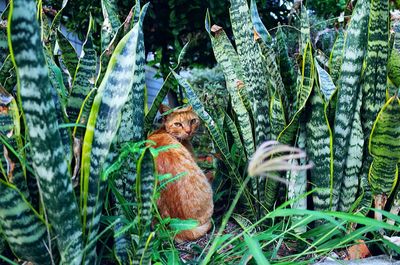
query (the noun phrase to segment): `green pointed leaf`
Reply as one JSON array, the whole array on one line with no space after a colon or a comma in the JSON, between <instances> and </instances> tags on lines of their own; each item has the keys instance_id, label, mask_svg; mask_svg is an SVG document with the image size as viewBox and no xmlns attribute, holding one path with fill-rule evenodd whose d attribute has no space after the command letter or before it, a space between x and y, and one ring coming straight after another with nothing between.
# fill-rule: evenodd
<instances>
[{"instance_id":1,"label":"green pointed leaf","mask_svg":"<svg viewBox=\"0 0 400 265\"><path fill-rule=\"evenodd\" d=\"M302 74L302 81L300 85L297 102L299 107L297 111L290 122L283 131L279 134L278 139L281 143L288 144L292 144L294 138L298 128L299 124L299 119L305 107L307 101L311 93L314 81L314 65L312 55L311 45L312 44L308 43L303 55Z\"/></svg>"},{"instance_id":2,"label":"green pointed leaf","mask_svg":"<svg viewBox=\"0 0 400 265\"><path fill-rule=\"evenodd\" d=\"M386 98L387 83L389 47L389 1L385 0L371 0L369 21L368 28L368 44L362 88L363 92L363 102L361 110L362 127L366 136L369 136L376 117L382 106L384 105ZM377 169L379 163L384 166L379 159L373 162L367 149L368 137L366 137L364 147L364 157L362 174L362 178L366 178L371 179L371 175L370 164L373 163L372 168ZM393 172L393 165L388 172ZM386 160L384 164L388 163L393 164Z\"/></svg>"},{"instance_id":3,"label":"green pointed leaf","mask_svg":"<svg viewBox=\"0 0 400 265\"><path fill-rule=\"evenodd\" d=\"M101 51L104 52L105 50L111 42L112 40L116 35L120 26L121 26L121 23L118 17L117 11L117 7L115 3L115 1L109 0L101 0L102 10L104 19L103 24L101 30Z\"/></svg>"},{"instance_id":4,"label":"green pointed leaf","mask_svg":"<svg viewBox=\"0 0 400 265\"><path fill-rule=\"evenodd\" d=\"M395 86L395 91L397 91L397 87L399 87L400 85L400 51L393 49L391 52L390 59L389 57L388 64L388 76L391 81ZM400 35L400 31L399 33L395 33Z\"/></svg>"},{"instance_id":5,"label":"green pointed leaf","mask_svg":"<svg viewBox=\"0 0 400 265\"><path fill-rule=\"evenodd\" d=\"M379 113L374 124L369 141L369 149L370 153L373 157L373 161L369 173L369 180L374 194L380 194L384 193L389 196L397 181L398 169L397 165L400 159L400 101L398 97L394 96L387 102Z\"/></svg>"},{"instance_id":6,"label":"green pointed leaf","mask_svg":"<svg viewBox=\"0 0 400 265\"><path fill-rule=\"evenodd\" d=\"M271 128L272 140L276 140L279 134L283 131L286 126L286 123L284 109L283 104L281 99L278 95L278 92L274 94L271 100L270 112L269 116L270 118Z\"/></svg>"},{"instance_id":7,"label":"green pointed leaf","mask_svg":"<svg viewBox=\"0 0 400 265\"><path fill-rule=\"evenodd\" d=\"M57 30L57 41L62 53L61 56L66 67L69 73L69 76L72 77L75 73L78 63L78 57L76 52L74 48L69 41L63 34L60 30Z\"/></svg>"},{"instance_id":8,"label":"green pointed leaf","mask_svg":"<svg viewBox=\"0 0 400 265\"><path fill-rule=\"evenodd\" d=\"M256 2L255 0L251 0L250 8L251 14L252 23L253 23L255 30L261 37L264 43L268 46L272 44L272 38L268 31L262 22L258 12Z\"/></svg>"},{"instance_id":9,"label":"green pointed leaf","mask_svg":"<svg viewBox=\"0 0 400 265\"><path fill-rule=\"evenodd\" d=\"M291 207L293 209L307 210L307 197L301 196L307 192L307 173L306 169L301 171L287 171L287 178L289 183L288 190L288 200L292 200ZM299 127L298 131L297 140L296 144L299 149L304 150L306 149L306 126L303 122ZM296 165L303 166L307 164L306 158L302 158L298 160L292 160L292 164ZM297 233L302 233L306 232L306 226L300 225L293 230ZM296 215L292 217L292 221L293 225L294 225L301 221L303 218Z\"/></svg>"},{"instance_id":10,"label":"green pointed leaf","mask_svg":"<svg viewBox=\"0 0 400 265\"><path fill-rule=\"evenodd\" d=\"M32 262L35 264L53 264L52 262L51 253L49 253L48 245L50 245L48 231L45 223L32 208L14 186L8 185L1 180L0 181L0 227L11 249L16 256L23 260Z\"/></svg>"},{"instance_id":11,"label":"green pointed leaf","mask_svg":"<svg viewBox=\"0 0 400 265\"><path fill-rule=\"evenodd\" d=\"M168 93L169 89L169 87L167 84L172 73L169 73L165 79L155 98L154 99L149 111L147 113L145 119L145 132L148 132L153 124L160 106L164 99ZM185 45L182 49L178 57L178 62L174 69L175 71L180 65L181 61L185 55L189 46L189 42L185 44Z\"/></svg>"},{"instance_id":12,"label":"green pointed leaf","mask_svg":"<svg viewBox=\"0 0 400 265\"><path fill-rule=\"evenodd\" d=\"M126 102L121 111L121 124L117 134L117 145L122 146L127 143L132 142L137 142L142 141L145 137L144 133L145 101L145 56L143 32L139 29L138 43L136 49L134 77L131 89ZM135 201L135 195L134 190L135 182L142 181L141 185L145 185L146 180L136 176L136 156L132 156L127 158L125 165L119 172L119 176L116 182L116 188L126 201L131 202ZM150 200L151 196L151 192L146 188L145 193L141 193L146 207L144 216L139 216L145 223L151 219L150 210L151 204ZM140 245L137 251L135 260L140 260L150 232L149 228L142 224L146 233L140 236ZM121 246L117 246L122 249L117 255L127 256L129 248L127 245L124 250ZM121 215L123 214L122 210L123 206L117 203L118 214ZM130 234L123 234L122 236L129 238ZM151 162L145 161L146 165ZM144 5L145 10L148 5ZM150 160L147 156L145 160ZM150 174L148 171L144 174ZM143 21L139 21L140 25ZM146 10L141 11L146 13Z\"/></svg>"},{"instance_id":13,"label":"green pointed leaf","mask_svg":"<svg viewBox=\"0 0 400 265\"><path fill-rule=\"evenodd\" d=\"M10 37L11 51L16 68L19 81L18 87L26 122L26 127L29 134L31 152L33 163L33 167L36 173L48 219L52 227L61 256L61 261L66 264L80 264L82 256L82 230L79 218L78 209L73 192L71 180L65 156L57 121L56 110L52 97L48 72L39 33L39 27L36 17L36 5L35 1L19 0L14 0L11 6L8 33Z\"/></svg>"},{"instance_id":14,"label":"green pointed leaf","mask_svg":"<svg viewBox=\"0 0 400 265\"><path fill-rule=\"evenodd\" d=\"M335 42L332 48L332 49L329 60L329 64L330 74L332 78L332 80L336 85L340 75L340 71L342 63L344 51L345 36L344 29L340 28Z\"/></svg>"},{"instance_id":15,"label":"green pointed leaf","mask_svg":"<svg viewBox=\"0 0 400 265\"><path fill-rule=\"evenodd\" d=\"M307 43L311 41L310 32L310 24L306 7L304 6L306 5L301 5L301 10L300 25L301 23L300 35L301 39L300 46L299 50L301 54L304 53L304 49L306 49Z\"/></svg>"},{"instance_id":16,"label":"green pointed leaf","mask_svg":"<svg viewBox=\"0 0 400 265\"><path fill-rule=\"evenodd\" d=\"M90 91L94 89L95 80L96 76L97 60L96 52L93 45L92 34L92 17L90 17L89 25L88 30L85 41L82 48L82 53L73 76L73 81L72 85L71 92L68 98L67 112L70 122L76 123L78 122L81 124L86 125L88 115L87 110L90 108L83 109L83 103L85 99L88 95ZM77 129L78 131L83 129ZM84 132L80 132L81 135Z\"/></svg>"},{"instance_id":17,"label":"green pointed leaf","mask_svg":"<svg viewBox=\"0 0 400 265\"><path fill-rule=\"evenodd\" d=\"M296 94L297 78L294 68L292 60L288 54L288 49L286 43L286 36L283 31L281 26L279 26L277 31L276 38L277 36L278 55L277 59L280 71L280 74L285 87L286 93L288 97L288 101L292 104L291 108L287 110L288 112L288 117L292 119L292 116L296 110L295 102L296 98Z\"/></svg>"},{"instance_id":18,"label":"green pointed leaf","mask_svg":"<svg viewBox=\"0 0 400 265\"><path fill-rule=\"evenodd\" d=\"M63 113L65 113L66 102L67 100L68 95L68 91L65 86L63 80L61 69L57 66L49 52L46 52L45 55L49 70L49 77L51 84L56 91L57 94L59 98L62 105Z\"/></svg>"},{"instance_id":19,"label":"green pointed leaf","mask_svg":"<svg viewBox=\"0 0 400 265\"><path fill-rule=\"evenodd\" d=\"M186 94L193 109L199 117L205 124L207 128L217 147L221 152L226 161L230 161L231 159L229 150L227 145L221 133L221 130L217 127L215 122L214 122L209 114L205 111L204 107L189 84L180 76L173 71L172 72L174 76L182 87L183 87Z\"/></svg>"},{"instance_id":20,"label":"green pointed leaf","mask_svg":"<svg viewBox=\"0 0 400 265\"><path fill-rule=\"evenodd\" d=\"M2 65L0 69L0 85L2 85L7 91L11 93L16 85L17 81L15 70L11 57L11 55L9 55L5 60Z\"/></svg>"},{"instance_id":21,"label":"green pointed leaf","mask_svg":"<svg viewBox=\"0 0 400 265\"><path fill-rule=\"evenodd\" d=\"M307 122L306 123L306 132L307 136L306 140L307 154L314 165L310 173L310 178L312 183L318 190L312 194L313 198L314 208L317 210L330 210L331 199L333 171L332 131L331 130L326 113L327 109L327 105L324 100L322 94L324 83L319 82L319 86L314 85L312 94L310 100L311 107Z\"/></svg>"},{"instance_id":22,"label":"green pointed leaf","mask_svg":"<svg viewBox=\"0 0 400 265\"><path fill-rule=\"evenodd\" d=\"M5 28L1 28L0 31L0 62L4 62L4 61L7 57L9 54L8 42L6 30Z\"/></svg>"},{"instance_id":23,"label":"green pointed leaf","mask_svg":"<svg viewBox=\"0 0 400 265\"><path fill-rule=\"evenodd\" d=\"M124 24L124 33L126 34L129 30L133 28L134 24L138 22L139 20L141 8L140 1L136 0L135 3L135 4L131 9L123 24Z\"/></svg>"},{"instance_id":24,"label":"green pointed leaf","mask_svg":"<svg viewBox=\"0 0 400 265\"><path fill-rule=\"evenodd\" d=\"M263 253L260 245L258 241L255 239L246 234L244 234L245 242L250 252L254 258L257 264L262 265L266 265L270 264L266 258Z\"/></svg>"},{"instance_id":25,"label":"green pointed leaf","mask_svg":"<svg viewBox=\"0 0 400 265\"><path fill-rule=\"evenodd\" d=\"M150 252L145 250L149 243L148 242L150 236L152 217L152 199L154 191L155 183L155 179L154 174L155 170L154 161L150 151L147 148L138 160L137 165L137 173L136 186L138 207L139 229L139 244L133 264L139 264L139 259L141 264L149 264L150 260Z\"/></svg>"},{"instance_id":26,"label":"green pointed leaf","mask_svg":"<svg viewBox=\"0 0 400 265\"><path fill-rule=\"evenodd\" d=\"M361 116L360 109L361 111L362 96L362 92L360 89L357 100L353 122L351 124L352 129L349 138L350 138L348 148L344 171L343 172L343 179L341 188L339 192L340 196L338 207L339 211L347 212L351 209L352 205L355 201L359 185L359 177L361 170L362 166L362 162L364 141L364 133L362 129ZM334 194L336 191L334 189Z\"/></svg>"},{"instance_id":27,"label":"green pointed leaf","mask_svg":"<svg viewBox=\"0 0 400 265\"><path fill-rule=\"evenodd\" d=\"M347 31L343 59L340 76L335 117L334 134L334 176L332 206L333 211L337 209L340 195L339 193L343 184L343 179L346 162L349 152L349 144L353 127L348 125L353 123L355 114L357 113L357 104L359 96L361 75L364 56L365 56L367 39L367 29L369 5L368 0L359 0L356 5Z\"/></svg>"},{"instance_id":28,"label":"green pointed leaf","mask_svg":"<svg viewBox=\"0 0 400 265\"><path fill-rule=\"evenodd\" d=\"M268 83L263 71L260 52L254 39L253 27L247 3L245 0L231 0L230 14L231 22L238 54L244 70L243 76L243 80L251 101L255 124L255 132L256 146L270 138L269 133L270 127L268 118L270 95L268 95Z\"/></svg>"},{"instance_id":29,"label":"green pointed leaf","mask_svg":"<svg viewBox=\"0 0 400 265\"><path fill-rule=\"evenodd\" d=\"M83 145L82 158L81 194L83 194L81 204L84 226L84 231L86 231L86 240L88 243L97 239L97 235L104 197L103 193L105 189L105 182L100 180L101 171L108 154L113 139L117 132L120 122L121 111L128 98L134 82L134 74L136 66L136 60L137 50L141 28L141 23L137 23L133 29L119 42L110 60L106 73L94 99L93 105L90 113ZM86 264L95 264L96 260L96 244L91 244L87 252L87 255L85 260Z\"/></svg>"},{"instance_id":30,"label":"green pointed leaf","mask_svg":"<svg viewBox=\"0 0 400 265\"><path fill-rule=\"evenodd\" d=\"M362 87L363 91L363 100L361 116L363 123L363 129L366 134L369 134L371 130L377 114L385 103L385 95L387 84L387 68L389 48L388 44L389 36L389 0L371 0L368 29L368 43L367 54Z\"/></svg>"},{"instance_id":31,"label":"green pointed leaf","mask_svg":"<svg viewBox=\"0 0 400 265\"><path fill-rule=\"evenodd\" d=\"M199 117L204 123L216 147L220 152L222 159L227 167L230 175L237 184L240 185L244 182L239 176L235 163L232 158L228 147L220 128L219 128L217 123L212 119L210 115L206 112L204 107L195 93L188 82L172 70L173 75L177 79L178 83L182 86L187 97L194 110ZM248 204L251 205L251 199L249 196L249 191L245 189L245 193L244 195Z\"/></svg>"},{"instance_id":32,"label":"green pointed leaf","mask_svg":"<svg viewBox=\"0 0 400 265\"><path fill-rule=\"evenodd\" d=\"M226 126L230 133L232 134L234 142L236 146L238 154L242 155L243 153L244 155L244 147L241 140L239 131L238 130L234 122L229 116L228 114L224 113L224 120L226 124Z\"/></svg>"},{"instance_id":33,"label":"green pointed leaf","mask_svg":"<svg viewBox=\"0 0 400 265\"><path fill-rule=\"evenodd\" d=\"M318 81L320 86L321 94L322 92L324 102L329 102L336 90L336 87L330 75L315 61L315 64L318 75Z\"/></svg>"},{"instance_id":34,"label":"green pointed leaf","mask_svg":"<svg viewBox=\"0 0 400 265\"><path fill-rule=\"evenodd\" d=\"M232 106L237 116L240 131L244 141L244 145L246 152L248 158L254 153L255 147L253 140L252 126L249 113L247 111L240 94L239 91L245 89L243 82L239 79L240 77L235 67L235 63L230 59L238 56L237 55L225 32L220 28L216 28L219 26L214 26L211 30L216 35L214 36L209 32L216 60L221 66L225 77L227 89L230 96Z\"/></svg>"},{"instance_id":35,"label":"green pointed leaf","mask_svg":"<svg viewBox=\"0 0 400 265\"><path fill-rule=\"evenodd\" d=\"M106 0L102 1L103 6L103 10L104 22L102 30L102 50L100 58L100 68L96 83L98 87L106 73L107 66L114 51L117 45L123 36L126 29L131 28L131 24L129 20L125 20L124 24L120 23L117 15L114 10L116 9L115 3L111 3ZM146 12L141 12L140 16L144 16ZM143 8L147 9L146 5Z\"/></svg>"},{"instance_id":36,"label":"green pointed leaf","mask_svg":"<svg viewBox=\"0 0 400 265\"><path fill-rule=\"evenodd\" d=\"M22 150L23 146L20 129L21 130L19 109L15 100L4 88L0 87L0 107L2 111L0 113L0 136L2 141L6 141L1 145L0 156L1 165L0 165L3 177L7 183L11 183L17 187L22 195L29 200L29 193L26 181L25 173L25 169L21 163L19 157L14 153L18 150Z\"/></svg>"},{"instance_id":37,"label":"green pointed leaf","mask_svg":"<svg viewBox=\"0 0 400 265\"><path fill-rule=\"evenodd\" d=\"M290 102L283 82L280 74L278 66L276 62L276 58L274 50L270 47L269 47L259 39L257 41L259 45L262 55L262 59L265 70L264 74L269 77L269 81L273 89L273 93L278 93L282 99L284 106L283 111L291 109L291 102Z\"/></svg>"},{"instance_id":38,"label":"green pointed leaf","mask_svg":"<svg viewBox=\"0 0 400 265\"><path fill-rule=\"evenodd\" d=\"M395 88L394 92L396 92L398 87L400 87L400 24L396 23L393 27L392 30L394 31L393 38L391 38L391 41L393 41L392 49L390 53L387 70L388 70L388 76L392 83L394 84ZM392 96L395 93L391 93Z\"/></svg>"},{"instance_id":39,"label":"green pointed leaf","mask_svg":"<svg viewBox=\"0 0 400 265\"><path fill-rule=\"evenodd\" d=\"M59 27L61 21L62 15L62 13L68 2L68 0L63 0L62 3L61 8L57 13L54 18L51 25L51 31L53 31L57 28Z\"/></svg>"}]
</instances>

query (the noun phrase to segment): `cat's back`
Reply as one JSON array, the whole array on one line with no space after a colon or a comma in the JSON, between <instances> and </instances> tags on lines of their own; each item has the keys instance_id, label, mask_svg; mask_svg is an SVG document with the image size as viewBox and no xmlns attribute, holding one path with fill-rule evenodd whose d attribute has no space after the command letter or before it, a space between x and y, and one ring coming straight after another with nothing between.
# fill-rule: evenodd
<instances>
[{"instance_id":1,"label":"cat's back","mask_svg":"<svg viewBox=\"0 0 400 265\"><path fill-rule=\"evenodd\" d=\"M169 145L174 144L180 144L180 142L178 141L168 133L166 131L162 130L158 130L154 132L148 137L148 140L150 140L154 142L155 143L154 147L157 148L157 147Z\"/></svg>"},{"instance_id":2,"label":"cat's back","mask_svg":"<svg viewBox=\"0 0 400 265\"><path fill-rule=\"evenodd\" d=\"M200 224L203 224L210 219L213 211L212 190L210 183L198 165L190 152L177 140L172 136L166 132L160 131L156 131L147 138L155 143L155 148L168 145L175 145L159 152L155 160L158 174L171 174L174 176L184 173L180 178L167 184L166 188L162 190L158 204L160 212L163 217L168 216L184 219L192 218L200 221Z\"/></svg>"},{"instance_id":3,"label":"cat's back","mask_svg":"<svg viewBox=\"0 0 400 265\"><path fill-rule=\"evenodd\" d=\"M154 147L157 148L163 146L172 146L164 150L159 153L156 159L158 173L163 174L169 173L174 174L178 174L184 171L190 170L191 171L201 171L191 154L181 143L168 133L164 131L156 131L147 138L155 143Z\"/></svg>"}]
</instances>

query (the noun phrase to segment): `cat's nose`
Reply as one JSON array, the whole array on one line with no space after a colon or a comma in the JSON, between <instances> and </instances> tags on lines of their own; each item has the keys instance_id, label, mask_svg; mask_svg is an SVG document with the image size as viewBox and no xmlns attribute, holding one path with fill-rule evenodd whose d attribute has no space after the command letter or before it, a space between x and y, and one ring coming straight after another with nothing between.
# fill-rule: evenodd
<instances>
[{"instance_id":1,"label":"cat's nose","mask_svg":"<svg viewBox=\"0 0 400 265\"><path fill-rule=\"evenodd\" d=\"M191 129L185 129L185 131L188 135L189 134L191 133Z\"/></svg>"}]
</instances>

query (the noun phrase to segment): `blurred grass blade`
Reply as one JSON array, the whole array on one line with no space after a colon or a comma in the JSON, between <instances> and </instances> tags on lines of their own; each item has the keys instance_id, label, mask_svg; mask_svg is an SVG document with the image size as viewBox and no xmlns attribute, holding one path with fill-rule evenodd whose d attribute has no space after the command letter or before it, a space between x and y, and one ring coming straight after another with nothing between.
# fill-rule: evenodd
<instances>
[{"instance_id":1,"label":"blurred grass blade","mask_svg":"<svg viewBox=\"0 0 400 265\"><path fill-rule=\"evenodd\" d=\"M266 265L270 264L266 258L263 253L260 245L258 241L246 234L244 234L244 239L249 250L256 262L256 264L265 265Z\"/></svg>"},{"instance_id":2,"label":"blurred grass blade","mask_svg":"<svg viewBox=\"0 0 400 265\"><path fill-rule=\"evenodd\" d=\"M68 264L80 264L82 256L82 233L78 210L73 191L70 177L58 126L55 106L52 98L50 81L39 35L40 31L36 16L36 5L34 1L20 0L14 0L11 6L8 31L9 40L11 51L17 71L18 79L18 87L26 122L26 127L29 134L30 146L32 151L33 167L36 172L46 212L56 238L62 262Z\"/></svg>"}]
</instances>

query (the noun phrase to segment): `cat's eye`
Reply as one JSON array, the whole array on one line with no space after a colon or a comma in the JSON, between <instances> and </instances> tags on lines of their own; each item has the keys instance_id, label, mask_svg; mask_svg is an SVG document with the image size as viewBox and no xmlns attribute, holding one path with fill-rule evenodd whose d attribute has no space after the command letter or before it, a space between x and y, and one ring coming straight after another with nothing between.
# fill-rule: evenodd
<instances>
[{"instance_id":1,"label":"cat's eye","mask_svg":"<svg viewBox=\"0 0 400 265\"><path fill-rule=\"evenodd\" d=\"M176 122L175 121L174 126L178 127L182 127L182 123L178 122Z\"/></svg>"},{"instance_id":2,"label":"cat's eye","mask_svg":"<svg viewBox=\"0 0 400 265\"><path fill-rule=\"evenodd\" d=\"M196 119L192 119L190 123L193 125L193 124L197 124L198 122L198 120Z\"/></svg>"}]
</instances>

